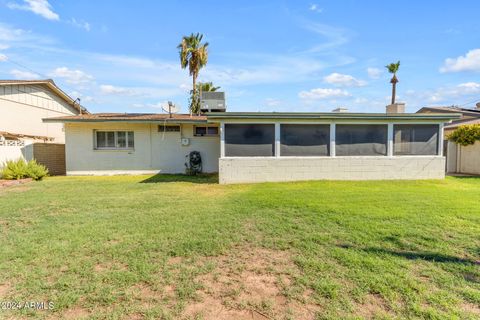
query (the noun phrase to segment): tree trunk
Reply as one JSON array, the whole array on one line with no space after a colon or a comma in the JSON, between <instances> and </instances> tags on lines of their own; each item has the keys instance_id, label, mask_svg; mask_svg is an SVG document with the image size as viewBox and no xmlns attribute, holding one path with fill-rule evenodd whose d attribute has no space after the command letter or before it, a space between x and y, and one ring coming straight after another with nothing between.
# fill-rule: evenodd
<instances>
[{"instance_id":1,"label":"tree trunk","mask_svg":"<svg viewBox=\"0 0 480 320\"><path fill-rule=\"evenodd\" d=\"M191 111L192 113L196 113L197 111L196 109L195 111L196 103L196 75L194 72L192 75L193 88L192 93Z\"/></svg>"},{"instance_id":2,"label":"tree trunk","mask_svg":"<svg viewBox=\"0 0 480 320\"><path fill-rule=\"evenodd\" d=\"M392 93L391 104L395 104L396 88L396 82L393 82L392 85Z\"/></svg>"}]
</instances>

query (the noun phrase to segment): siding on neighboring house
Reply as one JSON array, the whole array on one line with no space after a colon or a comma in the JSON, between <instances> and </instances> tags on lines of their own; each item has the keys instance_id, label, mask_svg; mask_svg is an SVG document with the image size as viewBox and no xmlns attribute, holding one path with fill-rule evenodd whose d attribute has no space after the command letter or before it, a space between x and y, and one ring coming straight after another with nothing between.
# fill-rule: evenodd
<instances>
[{"instance_id":1,"label":"siding on neighboring house","mask_svg":"<svg viewBox=\"0 0 480 320\"><path fill-rule=\"evenodd\" d=\"M42 122L43 118L74 115L79 113L63 99L49 89L46 85L36 84L16 84L14 85L0 85L0 131L36 136L52 137L56 143L64 143L65 139L63 124L59 123L46 123Z\"/></svg>"},{"instance_id":2,"label":"siding on neighboring house","mask_svg":"<svg viewBox=\"0 0 480 320\"><path fill-rule=\"evenodd\" d=\"M152 171L166 173L184 173L186 156L191 151L199 151L202 157L203 167L203 172L218 172L218 160L220 153L219 136L207 137L194 137L193 132L194 124L181 124L181 132L158 132L158 124L150 123L119 123L105 122L103 123L65 123L66 139L66 163L67 175L88 174L134 173L144 171ZM134 131L135 150L94 150L94 130L106 130L115 131L119 130ZM180 138L189 138L189 146L182 146Z\"/></svg>"}]
</instances>

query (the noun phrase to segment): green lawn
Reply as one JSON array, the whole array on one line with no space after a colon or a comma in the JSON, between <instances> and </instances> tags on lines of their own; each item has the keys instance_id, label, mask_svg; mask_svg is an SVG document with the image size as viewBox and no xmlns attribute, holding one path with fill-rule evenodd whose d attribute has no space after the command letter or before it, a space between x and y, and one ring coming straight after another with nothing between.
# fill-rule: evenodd
<instances>
[{"instance_id":1,"label":"green lawn","mask_svg":"<svg viewBox=\"0 0 480 320\"><path fill-rule=\"evenodd\" d=\"M35 311L29 308L19 311L0 310L0 317L132 319L339 319L382 318L475 319L480 318L480 178L448 178L442 181L309 182L247 185L218 185L214 176L192 178L181 176L124 176L120 177L58 177L0 190L0 301L53 301L53 310Z\"/></svg>"}]
</instances>

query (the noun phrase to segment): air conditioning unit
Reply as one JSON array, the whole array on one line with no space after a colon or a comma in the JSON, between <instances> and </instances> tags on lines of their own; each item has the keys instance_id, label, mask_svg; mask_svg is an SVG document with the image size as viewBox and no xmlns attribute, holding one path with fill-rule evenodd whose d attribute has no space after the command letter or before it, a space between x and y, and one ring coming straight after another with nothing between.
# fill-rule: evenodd
<instances>
[{"instance_id":1,"label":"air conditioning unit","mask_svg":"<svg viewBox=\"0 0 480 320\"><path fill-rule=\"evenodd\" d=\"M225 112L226 110L225 97L225 92L201 92L200 99L200 108L202 112Z\"/></svg>"}]
</instances>

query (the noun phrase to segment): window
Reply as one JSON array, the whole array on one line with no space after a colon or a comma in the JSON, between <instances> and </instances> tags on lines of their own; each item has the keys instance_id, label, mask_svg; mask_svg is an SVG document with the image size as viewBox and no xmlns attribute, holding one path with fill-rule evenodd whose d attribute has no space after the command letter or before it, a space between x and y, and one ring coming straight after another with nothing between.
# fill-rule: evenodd
<instances>
[{"instance_id":1,"label":"window","mask_svg":"<svg viewBox=\"0 0 480 320\"><path fill-rule=\"evenodd\" d=\"M322 124L281 124L280 131L280 141L281 145L280 152L281 156L329 156L330 134L330 126Z\"/></svg>"},{"instance_id":2,"label":"window","mask_svg":"<svg viewBox=\"0 0 480 320\"><path fill-rule=\"evenodd\" d=\"M95 149L134 149L134 131L95 131Z\"/></svg>"},{"instance_id":3,"label":"window","mask_svg":"<svg viewBox=\"0 0 480 320\"><path fill-rule=\"evenodd\" d=\"M245 156L245 157L252 156L274 156L274 148L275 130L273 124L225 124L225 156L235 157L234 156L240 157Z\"/></svg>"},{"instance_id":4,"label":"window","mask_svg":"<svg viewBox=\"0 0 480 320\"><path fill-rule=\"evenodd\" d=\"M197 136L217 136L219 131L218 132L218 127L214 126L195 126L194 129L194 135Z\"/></svg>"},{"instance_id":5,"label":"window","mask_svg":"<svg viewBox=\"0 0 480 320\"><path fill-rule=\"evenodd\" d=\"M438 154L438 137L439 125L425 125L417 124L413 125L407 124L409 125L394 125L394 155L434 155Z\"/></svg>"},{"instance_id":6,"label":"window","mask_svg":"<svg viewBox=\"0 0 480 320\"><path fill-rule=\"evenodd\" d=\"M386 155L387 151L387 125L356 125L336 124L336 155L341 156L366 156L371 155L373 156Z\"/></svg>"},{"instance_id":7,"label":"window","mask_svg":"<svg viewBox=\"0 0 480 320\"><path fill-rule=\"evenodd\" d=\"M180 125L159 125L158 128L158 132L180 132Z\"/></svg>"}]
</instances>

